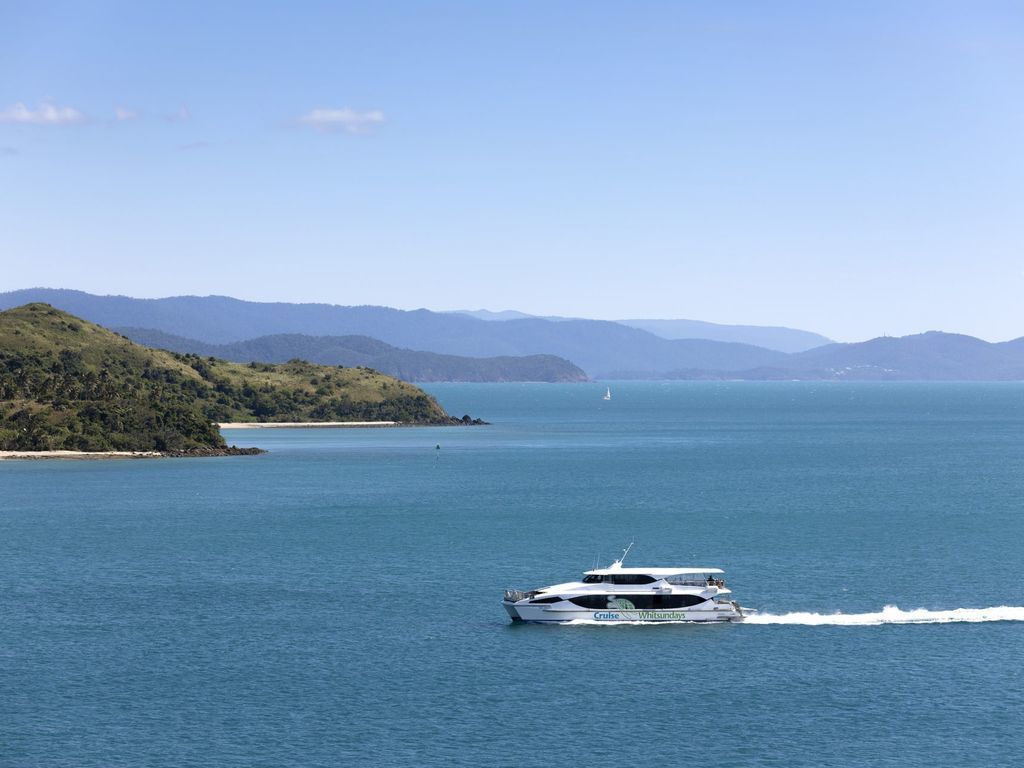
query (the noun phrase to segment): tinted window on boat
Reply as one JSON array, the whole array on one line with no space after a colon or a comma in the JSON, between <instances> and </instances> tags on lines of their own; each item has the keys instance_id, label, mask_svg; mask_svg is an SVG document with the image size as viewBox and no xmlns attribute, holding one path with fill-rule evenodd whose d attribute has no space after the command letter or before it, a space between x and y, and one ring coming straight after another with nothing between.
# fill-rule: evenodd
<instances>
[{"instance_id":1,"label":"tinted window on boat","mask_svg":"<svg viewBox=\"0 0 1024 768\"><path fill-rule=\"evenodd\" d=\"M613 584L626 585L639 585L652 583L657 580L649 575L635 574L619 574L604 577L606 581Z\"/></svg>"},{"instance_id":2,"label":"tinted window on boat","mask_svg":"<svg viewBox=\"0 0 1024 768\"><path fill-rule=\"evenodd\" d=\"M558 602L562 600L562 598L557 596L551 596L553 597L548 597L531 600L531 604L538 604L553 603Z\"/></svg>"},{"instance_id":3,"label":"tinted window on boat","mask_svg":"<svg viewBox=\"0 0 1024 768\"><path fill-rule=\"evenodd\" d=\"M612 596L608 595L588 595L569 598L571 602L578 606L593 610L621 609L629 610L628 606L620 606L615 601L628 601L636 610L656 610L677 609L691 607L705 602L705 598L695 595L632 594Z\"/></svg>"},{"instance_id":4,"label":"tinted window on boat","mask_svg":"<svg viewBox=\"0 0 1024 768\"><path fill-rule=\"evenodd\" d=\"M648 575L636 574L616 574L614 575L589 575L584 577L583 583L608 583L622 585L638 585L654 583L656 579Z\"/></svg>"}]
</instances>

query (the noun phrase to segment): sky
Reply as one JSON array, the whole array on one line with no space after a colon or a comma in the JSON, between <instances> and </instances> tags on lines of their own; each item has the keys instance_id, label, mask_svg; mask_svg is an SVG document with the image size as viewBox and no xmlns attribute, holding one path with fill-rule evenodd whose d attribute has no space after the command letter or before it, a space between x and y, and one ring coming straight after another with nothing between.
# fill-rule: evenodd
<instances>
[{"instance_id":1,"label":"sky","mask_svg":"<svg viewBox=\"0 0 1024 768\"><path fill-rule=\"evenodd\" d=\"M845 341L942 329L998 341L1024 335L1024 6L1018 2L762 2L327 2L4 2L0 3L0 291L43 286L146 297L219 294L260 301L309 301L435 309L480 308L596 318L673 318L798 327Z\"/></svg>"}]
</instances>

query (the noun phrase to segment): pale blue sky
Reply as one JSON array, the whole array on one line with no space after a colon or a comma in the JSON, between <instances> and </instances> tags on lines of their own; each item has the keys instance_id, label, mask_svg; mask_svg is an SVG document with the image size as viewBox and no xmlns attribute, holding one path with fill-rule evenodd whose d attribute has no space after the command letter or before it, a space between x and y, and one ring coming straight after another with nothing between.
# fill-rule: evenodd
<instances>
[{"instance_id":1,"label":"pale blue sky","mask_svg":"<svg viewBox=\"0 0 1024 768\"><path fill-rule=\"evenodd\" d=\"M791 325L846 340L940 328L1001 340L1024 335L1024 6L1017 2L724 2L91 3L0 3L0 290L42 285L141 296L217 293L255 299L438 308L484 308L594 317L685 317L720 322Z\"/></svg>"}]
</instances>

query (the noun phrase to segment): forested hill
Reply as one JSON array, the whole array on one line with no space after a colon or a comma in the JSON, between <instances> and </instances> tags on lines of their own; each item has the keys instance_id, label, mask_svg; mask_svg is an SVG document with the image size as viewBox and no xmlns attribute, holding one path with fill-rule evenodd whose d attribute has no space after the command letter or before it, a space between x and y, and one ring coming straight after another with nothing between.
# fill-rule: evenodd
<instances>
[{"instance_id":1,"label":"forested hill","mask_svg":"<svg viewBox=\"0 0 1024 768\"><path fill-rule=\"evenodd\" d=\"M276 421L395 421L410 424L455 424L435 400L415 386L364 368L336 368L295 361L281 365L230 363L213 358L176 354L144 347L110 331L44 304L32 304L0 312L0 450L145 450L168 451L226 447L215 422Z\"/></svg>"},{"instance_id":2,"label":"forested hill","mask_svg":"<svg viewBox=\"0 0 1024 768\"><path fill-rule=\"evenodd\" d=\"M229 344L212 344L168 334L158 330L135 328L115 328L116 331L141 344L181 353L190 352L238 362L260 361L267 362L281 362L296 358L327 365L365 366L406 381L419 382L446 381L471 382L574 382L587 380L587 374L569 361L555 355L503 356L478 358L402 349L366 336L312 336L301 334L277 334Z\"/></svg>"}]
</instances>

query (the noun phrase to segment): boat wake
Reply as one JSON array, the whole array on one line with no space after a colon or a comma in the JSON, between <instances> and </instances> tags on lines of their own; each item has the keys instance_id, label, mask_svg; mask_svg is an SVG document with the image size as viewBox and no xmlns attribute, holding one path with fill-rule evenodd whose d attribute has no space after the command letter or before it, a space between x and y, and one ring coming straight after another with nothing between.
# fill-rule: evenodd
<instances>
[{"instance_id":1,"label":"boat wake","mask_svg":"<svg viewBox=\"0 0 1024 768\"><path fill-rule=\"evenodd\" d=\"M1024 621L1024 607L1006 606L983 608L962 608L940 611L922 609L904 610L889 604L877 612L853 614L827 614L799 612L778 615L755 613L744 618L743 624L780 624L814 626L874 626L888 624L917 624L968 623L1008 621Z\"/></svg>"},{"instance_id":2,"label":"boat wake","mask_svg":"<svg viewBox=\"0 0 1024 768\"><path fill-rule=\"evenodd\" d=\"M963 608L941 611L923 609L903 610L895 606L890 605L877 612L850 614L825 614L806 612L796 612L784 614L750 613L737 623L752 625L850 626L875 626L891 624L924 624L969 623L1012 621L1024 621L1024 606L1002 606L983 608ZM565 623L569 625L606 626L672 624L693 624L685 621L653 621L611 622L579 620Z\"/></svg>"}]
</instances>

